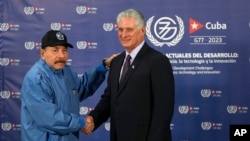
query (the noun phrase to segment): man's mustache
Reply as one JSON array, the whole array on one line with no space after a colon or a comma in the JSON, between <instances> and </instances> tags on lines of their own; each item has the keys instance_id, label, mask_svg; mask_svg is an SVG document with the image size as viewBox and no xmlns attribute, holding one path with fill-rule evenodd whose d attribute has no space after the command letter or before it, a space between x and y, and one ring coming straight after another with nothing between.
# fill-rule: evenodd
<instances>
[{"instance_id":1,"label":"man's mustache","mask_svg":"<svg viewBox=\"0 0 250 141\"><path fill-rule=\"evenodd\" d=\"M54 64L60 63L64 63L65 65L66 61L62 60L58 60L57 62L56 60Z\"/></svg>"}]
</instances>

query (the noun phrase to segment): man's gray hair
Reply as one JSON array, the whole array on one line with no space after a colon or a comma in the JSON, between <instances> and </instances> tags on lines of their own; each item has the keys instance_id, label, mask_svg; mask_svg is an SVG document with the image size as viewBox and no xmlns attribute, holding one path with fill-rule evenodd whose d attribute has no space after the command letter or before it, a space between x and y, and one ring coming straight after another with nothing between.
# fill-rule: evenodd
<instances>
[{"instance_id":1,"label":"man's gray hair","mask_svg":"<svg viewBox=\"0 0 250 141\"><path fill-rule=\"evenodd\" d=\"M119 23L120 19L126 17L131 17L135 19L137 27L140 28L144 26L145 26L144 20L144 16L143 15L140 11L133 9L128 9L123 11L122 11L118 14L117 19L117 23Z\"/></svg>"}]
</instances>

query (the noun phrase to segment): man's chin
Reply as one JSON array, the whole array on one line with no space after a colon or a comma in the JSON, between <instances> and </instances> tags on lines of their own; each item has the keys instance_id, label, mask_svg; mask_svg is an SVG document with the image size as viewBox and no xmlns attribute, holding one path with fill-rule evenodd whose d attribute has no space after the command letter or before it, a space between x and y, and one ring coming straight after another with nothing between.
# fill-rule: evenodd
<instances>
[{"instance_id":1,"label":"man's chin","mask_svg":"<svg viewBox=\"0 0 250 141\"><path fill-rule=\"evenodd\" d=\"M131 44L127 43L128 44L124 43L121 45L125 48L129 48L131 46L129 45Z\"/></svg>"},{"instance_id":2,"label":"man's chin","mask_svg":"<svg viewBox=\"0 0 250 141\"><path fill-rule=\"evenodd\" d=\"M65 64L63 63L59 63L55 65L54 68L56 70L60 70L64 68Z\"/></svg>"}]
</instances>

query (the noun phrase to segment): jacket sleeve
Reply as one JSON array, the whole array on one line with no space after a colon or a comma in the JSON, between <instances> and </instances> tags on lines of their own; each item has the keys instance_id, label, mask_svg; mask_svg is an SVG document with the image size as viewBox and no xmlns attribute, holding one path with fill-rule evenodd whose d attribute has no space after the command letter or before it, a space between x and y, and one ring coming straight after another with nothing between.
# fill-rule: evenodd
<instances>
[{"instance_id":1,"label":"jacket sleeve","mask_svg":"<svg viewBox=\"0 0 250 141\"><path fill-rule=\"evenodd\" d=\"M91 112L89 115L93 117L94 121L95 128L93 129L95 130L104 122L108 120L110 116L110 94L108 86L105 90L103 95L102 95L100 100L95 108Z\"/></svg>"},{"instance_id":2,"label":"jacket sleeve","mask_svg":"<svg viewBox=\"0 0 250 141\"><path fill-rule=\"evenodd\" d=\"M153 108L152 119L148 136L148 141L156 141L154 140L163 141L170 140L171 136L170 129L170 125L172 118L174 110L175 96L175 87L173 74L171 66L169 60L164 56L165 57L161 56L157 59L158 60L153 62L151 76L152 87L153 99L154 106Z\"/></svg>"},{"instance_id":3,"label":"jacket sleeve","mask_svg":"<svg viewBox=\"0 0 250 141\"><path fill-rule=\"evenodd\" d=\"M95 92L100 86L104 81L106 76L107 69L105 68L103 64L100 64L100 65L89 71L84 73L84 75L80 77L80 84L79 91L81 95L80 101L81 99L81 101L94 94Z\"/></svg>"},{"instance_id":4,"label":"jacket sleeve","mask_svg":"<svg viewBox=\"0 0 250 141\"><path fill-rule=\"evenodd\" d=\"M104 94L102 94L101 98L97 105L95 106L94 110L91 111L89 115L93 117L94 119L95 128L93 129L95 130L104 122L108 120L110 116L110 105L111 107L110 102L111 97L110 86L110 80L111 75L108 75L107 82L107 86L104 91ZM109 70L110 72L108 73L112 74L112 66L114 66L112 63L110 70Z\"/></svg>"}]
</instances>

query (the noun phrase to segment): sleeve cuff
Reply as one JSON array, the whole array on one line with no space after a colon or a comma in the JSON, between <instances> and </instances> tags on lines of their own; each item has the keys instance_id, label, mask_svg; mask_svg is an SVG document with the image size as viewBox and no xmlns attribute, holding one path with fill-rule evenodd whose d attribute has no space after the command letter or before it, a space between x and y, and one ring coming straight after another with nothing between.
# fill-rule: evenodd
<instances>
[{"instance_id":1,"label":"sleeve cuff","mask_svg":"<svg viewBox=\"0 0 250 141\"><path fill-rule=\"evenodd\" d=\"M85 125L85 121L84 118L81 117L79 120L80 126L82 129Z\"/></svg>"},{"instance_id":2,"label":"sleeve cuff","mask_svg":"<svg viewBox=\"0 0 250 141\"><path fill-rule=\"evenodd\" d=\"M107 69L105 70L109 70L110 66L106 65L105 60L107 59L104 58L102 62L103 66Z\"/></svg>"},{"instance_id":3,"label":"sleeve cuff","mask_svg":"<svg viewBox=\"0 0 250 141\"><path fill-rule=\"evenodd\" d=\"M104 66L104 65L102 62L100 65L96 67L97 71L105 73L109 70Z\"/></svg>"}]
</instances>

